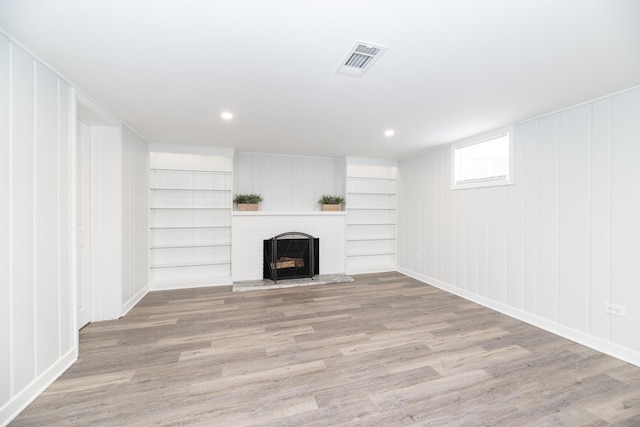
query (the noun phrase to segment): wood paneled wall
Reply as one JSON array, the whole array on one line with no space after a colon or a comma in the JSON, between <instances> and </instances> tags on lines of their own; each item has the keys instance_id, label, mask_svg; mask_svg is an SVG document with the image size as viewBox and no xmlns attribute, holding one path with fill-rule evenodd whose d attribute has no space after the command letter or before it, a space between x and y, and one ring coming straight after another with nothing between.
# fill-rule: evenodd
<instances>
[{"instance_id":1,"label":"wood paneled wall","mask_svg":"<svg viewBox=\"0 0 640 427\"><path fill-rule=\"evenodd\" d=\"M123 125L122 131L123 157L123 249L122 253L123 267L123 287L122 296L123 312L127 311L145 295L149 288L148 233L148 220L149 210L148 187L149 154L147 148L147 142L136 133Z\"/></svg>"},{"instance_id":2,"label":"wood paneled wall","mask_svg":"<svg viewBox=\"0 0 640 427\"><path fill-rule=\"evenodd\" d=\"M450 147L445 147L402 161L400 165L399 210L399 269L416 277L639 365L640 295L640 232L638 187L640 180L640 89L635 89L525 122L514 126L515 184L510 186L451 191L450 186ZM604 313L605 301L626 306L626 317Z\"/></svg>"},{"instance_id":3,"label":"wood paneled wall","mask_svg":"<svg viewBox=\"0 0 640 427\"><path fill-rule=\"evenodd\" d=\"M76 298L72 275L74 218L74 140L76 129L76 95L72 86L7 37L0 35L0 340L0 425L8 422L77 359ZM99 282L94 287L99 299L93 318L107 315L117 319L145 294L148 288L147 234L148 222L147 143L119 122L111 126L95 126L95 146L103 150L96 154L95 171L98 177L110 165L117 165L108 174L118 180L108 179L99 200L113 200L112 212L97 203L96 229L104 236L117 236L107 240L119 243L116 249L93 254L106 269L93 271ZM109 215L108 227L100 220ZM101 235L95 238L102 242Z\"/></svg>"},{"instance_id":4,"label":"wood paneled wall","mask_svg":"<svg viewBox=\"0 0 640 427\"><path fill-rule=\"evenodd\" d=\"M0 424L4 424L75 360L77 353L77 331L73 330L73 312L75 305L72 293L71 259L70 254L72 217L71 200L71 138L75 117L70 86L18 46L0 34L0 327Z\"/></svg>"},{"instance_id":5,"label":"wood paneled wall","mask_svg":"<svg viewBox=\"0 0 640 427\"><path fill-rule=\"evenodd\" d=\"M264 200L261 204L261 209L267 211L299 211L322 210L317 202L323 194L344 196L343 190L344 184L344 161L340 159L239 152L234 157L234 194L247 194L258 193L262 195Z\"/></svg>"}]
</instances>

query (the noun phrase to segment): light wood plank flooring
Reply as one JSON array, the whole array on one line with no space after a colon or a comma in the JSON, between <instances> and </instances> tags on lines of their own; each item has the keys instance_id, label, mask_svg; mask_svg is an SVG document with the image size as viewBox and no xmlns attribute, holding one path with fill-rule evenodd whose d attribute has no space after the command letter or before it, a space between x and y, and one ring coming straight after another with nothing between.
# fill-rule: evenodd
<instances>
[{"instance_id":1,"label":"light wood plank flooring","mask_svg":"<svg viewBox=\"0 0 640 427\"><path fill-rule=\"evenodd\" d=\"M223 287L149 293L124 319L91 324L80 332L80 359L13 422L15 426L31 425L126 426L177 425L228 426L556 426L640 426L640 369L396 273L357 276L354 283L237 293Z\"/></svg>"}]
</instances>

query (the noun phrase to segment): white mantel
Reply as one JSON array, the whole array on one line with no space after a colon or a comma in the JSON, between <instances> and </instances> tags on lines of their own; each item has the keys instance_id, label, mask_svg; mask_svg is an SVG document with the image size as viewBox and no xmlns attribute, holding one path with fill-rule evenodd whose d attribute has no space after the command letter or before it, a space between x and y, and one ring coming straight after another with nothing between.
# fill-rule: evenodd
<instances>
[{"instance_id":1,"label":"white mantel","mask_svg":"<svg viewBox=\"0 0 640 427\"><path fill-rule=\"evenodd\" d=\"M320 274L332 274L345 273L346 215L344 211L338 212L306 211L307 212L270 211L236 212L232 216L232 275L234 281L258 280L263 278L263 241L285 232L301 232L309 234L320 239Z\"/></svg>"}]
</instances>

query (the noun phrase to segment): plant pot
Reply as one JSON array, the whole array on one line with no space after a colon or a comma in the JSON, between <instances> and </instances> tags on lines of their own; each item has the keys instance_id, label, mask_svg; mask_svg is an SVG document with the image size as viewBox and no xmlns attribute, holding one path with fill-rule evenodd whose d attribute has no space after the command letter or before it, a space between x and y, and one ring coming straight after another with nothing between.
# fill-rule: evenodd
<instances>
[{"instance_id":1,"label":"plant pot","mask_svg":"<svg viewBox=\"0 0 640 427\"><path fill-rule=\"evenodd\" d=\"M258 211L258 204L239 204L241 203L237 204L237 210L240 211Z\"/></svg>"},{"instance_id":2,"label":"plant pot","mask_svg":"<svg viewBox=\"0 0 640 427\"><path fill-rule=\"evenodd\" d=\"M342 208L341 204L322 204L322 211L339 211L343 210L340 208Z\"/></svg>"}]
</instances>

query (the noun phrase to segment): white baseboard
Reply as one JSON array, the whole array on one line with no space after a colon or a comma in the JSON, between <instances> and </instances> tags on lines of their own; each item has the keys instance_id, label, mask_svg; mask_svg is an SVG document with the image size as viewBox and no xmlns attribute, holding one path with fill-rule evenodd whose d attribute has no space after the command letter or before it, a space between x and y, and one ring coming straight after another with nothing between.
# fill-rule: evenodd
<instances>
[{"instance_id":1,"label":"white baseboard","mask_svg":"<svg viewBox=\"0 0 640 427\"><path fill-rule=\"evenodd\" d=\"M404 268L399 267L397 271L415 279L484 306L555 334L624 361L640 367L640 354L633 350L574 329L561 324L521 310L517 308L501 303L440 281L420 274Z\"/></svg>"},{"instance_id":2,"label":"white baseboard","mask_svg":"<svg viewBox=\"0 0 640 427\"><path fill-rule=\"evenodd\" d=\"M77 360L78 356L77 348L73 348L62 357L48 369L36 378L27 386L10 399L0 410L0 426L6 426L26 408L31 403L48 387L58 378Z\"/></svg>"},{"instance_id":3,"label":"white baseboard","mask_svg":"<svg viewBox=\"0 0 640 427\"><path fill-rule=\"evenodd\" d=\"M122 316L124 316L143 298L149 291L149 286L147 285L132 297L128 302L123 305L122 312Z\"/></svg>"}]
</instances>

